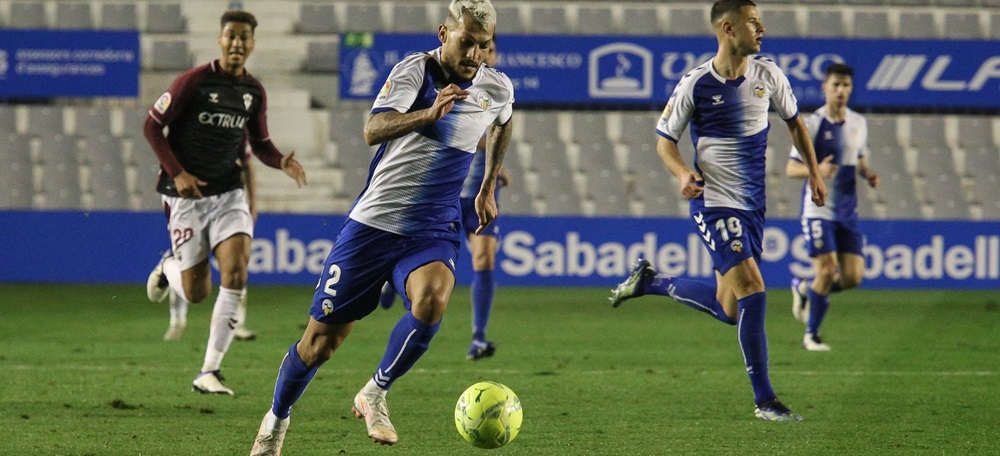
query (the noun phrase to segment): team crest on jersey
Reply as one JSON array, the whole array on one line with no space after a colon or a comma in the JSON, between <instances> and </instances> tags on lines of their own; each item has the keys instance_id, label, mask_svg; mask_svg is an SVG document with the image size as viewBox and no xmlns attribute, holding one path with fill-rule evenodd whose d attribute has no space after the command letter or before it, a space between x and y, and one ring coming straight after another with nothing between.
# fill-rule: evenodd
<instances>
[{"instance_id":1,"label":"team crest on jersey","mask_svg":"<svg viewBox=\"0 0 1000 456\"><path fill-rule=\"evenodd\" d=\"M757 97L761 98L763 97L765 93L765 89L763 84L761 83L756 83L753 88L754 93Z\"/></svg>"},{"instance_id":2,"label":"team crest on jersey","mask_svg":"<svg viewBox=\"0 0 1000 456\"><path fill-rule=\"evenodd\" d=\"M491 105L492 101L488 93L484 92L481 92L476 95L476 102L483 110L487 110Z\"/></svg>"},{"instance_id":3,"label":"team crest on jersey","mask_svg":"<svg viewBox=\"0 0 1000 456\"><path fill-rule=\"evenodd\" d=\"M164 92L155 103L153 107L159 114L163 115L169 107L172 101L172 95L168 92Z\"/></svg>"},{"instance_id":4,"label":"team crest on jersey","mask_svg":"<svg viewBox=\"0 0 1000 456\"><path fill-rule=\"evenodd\" d=\"M244 105L246 110L250 110L253 100L253 96L250 94L245 94L243 95L243 99Z\"/></svg>"},{"instance_id":5,"label":"team crest on jersey","mask_svg":"<svg viewBox=\"0 0 1000 456\"><path fill-rule=\"evenodd\" d=\"M209 101L212 103L218 103L218 93L209 93Z\"/></svg>"},{"instance_id":6,"label":"team crest on jersey","mask_svg":"<svg viewBox=\"0 0 1000 456\"><path fill-rule=\"evenodd\" d=\"M386 100L390 91L391 87L391 82L387 80L378 94L377 97L378 100Z\"/></svg>"},{"instance_id":7,"label":"team crest on jersey","mask_svg":"<svg viewBox=\"0 0 1000 456\"><path fill-rule=\"evenodd\" d=\"M731 249L736 252L742 252L743 248L743 246L742 242L738 240L734 240L731 244Z\"/></svg>"},{"instance_id":8,"label":"team crest on jersey","mask_svg":"<svg viewBox=\"0 0 1000 456\"><path fill-rule=\"evenodd\" d=\"M814 240L813 244L816 249L822 249L824 245L824 243L822 239L814 239Z\"/></svg>"},{"instance_id":9,"label":"team crest on jersey","mask_svg":"<svg viewBox=\"0 0 1000 456\"><path fill-rule=\"evenodd\" d=\"M833 138L832 132L828 130L824 132L823 140L832 140Z\"/></svg>"},{"instance_id":10,"label":"team crest on jersey","mask_svg":"<svg viewBox=\"0 0 1000 456\"><path fill-rule=\"evenodd\" d=\"M322 307L324 314L325 315L329 315L333 310L333 304L332 300L328 299L324 299L322 303Z\"/></svg>"}]
</instances>

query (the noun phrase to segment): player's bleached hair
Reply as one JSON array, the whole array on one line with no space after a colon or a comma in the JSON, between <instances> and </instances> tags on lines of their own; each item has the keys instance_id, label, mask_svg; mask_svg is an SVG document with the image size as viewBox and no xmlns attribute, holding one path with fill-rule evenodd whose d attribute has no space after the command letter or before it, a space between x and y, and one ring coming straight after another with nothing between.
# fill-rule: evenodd
<instances>
[{"instance_id":1,"label":"player's bleached hair","mask_svg":"<svg viewBox=\"0 0 1000 456\"><path fill-rule=\"evenodd\" d=\"M845 76L853 79L853 69L849 66L843 63L833 63L826 68L825 73L825 79L829 79L831 75Z\"/></svg>"},{"instance_id":2,"label":"player's bleached hair","mask_svg":"<svg viewBox=\"0 0 1000 456\"><path fill-rule=\"evenodd\" d=\"M718 0L713 3L710 14L710 20L713 25L724 16L740 12L743 7L748 6L756 7L756 4L750 0Z\"/></svg>"},{"instance_id":3,"label":"player's bleached hair","mask_svg":"<svg viewBox=\"0 0 1000 456\"><path fill-rule=\"evenodd\" d=\"M469 13L475 21L482 26L487 27L496 26L496 14L495 9L490 0L452 0L448 8L449 12L449 16L447 20L457 22L461 21L465 13Z\"/></svg>"},{"instance_id":4,"label":"player's bleached hair","mask_svg":"<svg viewBox=\"0 0 1000 456\"><path fill-rule=\"evenodd\" d=\"M228 10L223 13L220 20L220 29L225 27L226 23L232 22L235 23L242 23L250 25L252 33L258 24L254 15L246 11L240 10Z\"/></svg>"}]
</instances>

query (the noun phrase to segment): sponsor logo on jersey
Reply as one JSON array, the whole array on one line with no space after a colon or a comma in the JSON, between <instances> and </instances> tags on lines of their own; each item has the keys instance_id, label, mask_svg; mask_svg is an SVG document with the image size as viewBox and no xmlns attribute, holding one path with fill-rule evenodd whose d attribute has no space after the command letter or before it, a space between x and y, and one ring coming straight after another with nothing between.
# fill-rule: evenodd
<instances>
[{"instance_id":1,"label":"sponsor logo on jersey","mask_svg":"<svg viewBox=\"0 0 1000 456\"><path fill-rule=\"evenodd\" d=\"M199 114L198 119L201 124L214 126L222 128L226 128L243 129L245 126L249 118L248 116L240 116L223 113L217 113L203 112Z\"/></svg>"},{"instance_id":2,"label":"sponsor logo on jersey","mask_svg":"<svg viewBox=\"0 0 1000 456\"><path fill-rule=\"evenodd\" d=\"M391 81L387 80L378 94L377 97L378 100L382 101L386 100L391 89Z\"/></svg>"},{"instance_id":3,"label":"sponsor logo on jersey","mask_svg":"<svg viewBox=\"0 0 1000 456\"><path fill-rule=\"evenodd\" d=\"M217 103L219 102L218 97L218 93L209 93L209 102L213 103Z\"/></svg>"},{"instance_id":4,"label":"sponsor logo on jersey","mask_svg":"<svg viewBox=\"0 0 1000 456\"><path fill-rule=\"evenodd\" d=\"M169 107L172 101L172 95L168 92L164 92L154 104L153 108L160 114L164 114Z\"/></svg>"},{"instance_id":5,"label":"sponsor logo on jersey","mask_svg":"<svg viewBox=\"0 0 1000 456\"><path fill-rule=\"evenodd\" d=\"M251 94L244 94L243 96L243 100L245 108L245 109L249 111L253 101L253 95Z\"/></svg>"}]
</instances>

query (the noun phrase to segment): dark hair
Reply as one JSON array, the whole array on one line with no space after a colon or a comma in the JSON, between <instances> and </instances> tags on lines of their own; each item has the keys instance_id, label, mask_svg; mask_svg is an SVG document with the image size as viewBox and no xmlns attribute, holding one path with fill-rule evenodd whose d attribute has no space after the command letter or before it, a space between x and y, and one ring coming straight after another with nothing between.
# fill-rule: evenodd
<instances>
[{"instance_id":1,"label":"dark hair","mask_svg":"<svg viewBox=\"0 0 1000 456\"><path fill-rule=\"evenodd\" d=\"M836 75L845 76L849 77L853 79L853 69L849 66L843 63L834 63L825 68L825 79L827 79L832 75Z\"/></svg>"},{"instance_id":2,"label":"dark hair","mask_svg":"<svg viewBox=\"0 0 1000 456\"><path fill-rule=\"evenodd\" d=\"M220 29L225 27L226 24L230 22L247 24L251 26L251 31L254 32L257 25L257 21L254 15L248 12L240 10L228 10L223 13L220 22Z\"/></svg>"},{"instance_id":3,"label":"dark hair","mask_svg":"<svg viewBox=\"0 0 1000 456\"><path fill-rule=\"evenodd\" d=\"M710 17L711 24L713 24L722 17L727 14L734 13L738 13L740 9L746 6L756 7L756 4L750 0L718 0L713 3L711 10Z\"/></svg>"}]
</instances>

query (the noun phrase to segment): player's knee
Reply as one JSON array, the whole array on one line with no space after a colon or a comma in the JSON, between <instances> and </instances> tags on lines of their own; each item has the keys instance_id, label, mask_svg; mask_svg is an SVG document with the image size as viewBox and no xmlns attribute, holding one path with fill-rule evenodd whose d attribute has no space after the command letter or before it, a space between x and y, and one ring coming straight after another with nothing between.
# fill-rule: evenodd
<instances>
[{"instance_id":1,"label":"player's knee","mask_svg":"<svg viewBox=\"0 0 1000 456\"><path fill-rule=\"evenodd\" d=\"M327 344L321 343L304 344L300 340L298 348L300 358L305 365L311 367L322 364L329 360L333 355L334 349Z\"/></svg>"},{"instance_id":2,"label":"player's knee","mask_svg":"<svg viewBox=\"0 0 1000 456\"><path fill-rule=\"evenodd\" d=\"M819 266L816 271L817 279L823 280L823 281L828 283L834 281L836 278L837 272L837 268L835 264L825 264Z\"/></svg>"},{"instance_id":3,"label":"player's knee","mask_svg":"<svg viewBox=\"0 0 1000 456\"><path fill-rule=\"evenodd\" d=\"M188 299L190 303L199 303L205 300L208 296L210 291L207 287L200 285L185 286L185 294Z\"/></svg>"},{"instance_id":4,"label":"player's knee","mask_svg":"<svg viewBox=\"0 0 1000 456\"><path fill-rule=\"evenodd\" d=\"M858 286L862 283L863 279L862 275L849 274L845 274L841 276L840 285L842 289L847 289L854 288Z\"/></svg>"},{"instance_id":5,"label":"player's knee","mask_svg":"<svg viewBox=\"0 0 1000 456\"><path fill-rule=\"evenodd\" d=\"M411 312L416 319L426 324L435 324L441 320L447 307L447 296L443 293L436 293L429 292L424 293L412 300Z\"/></svg>"}]
</instances>

